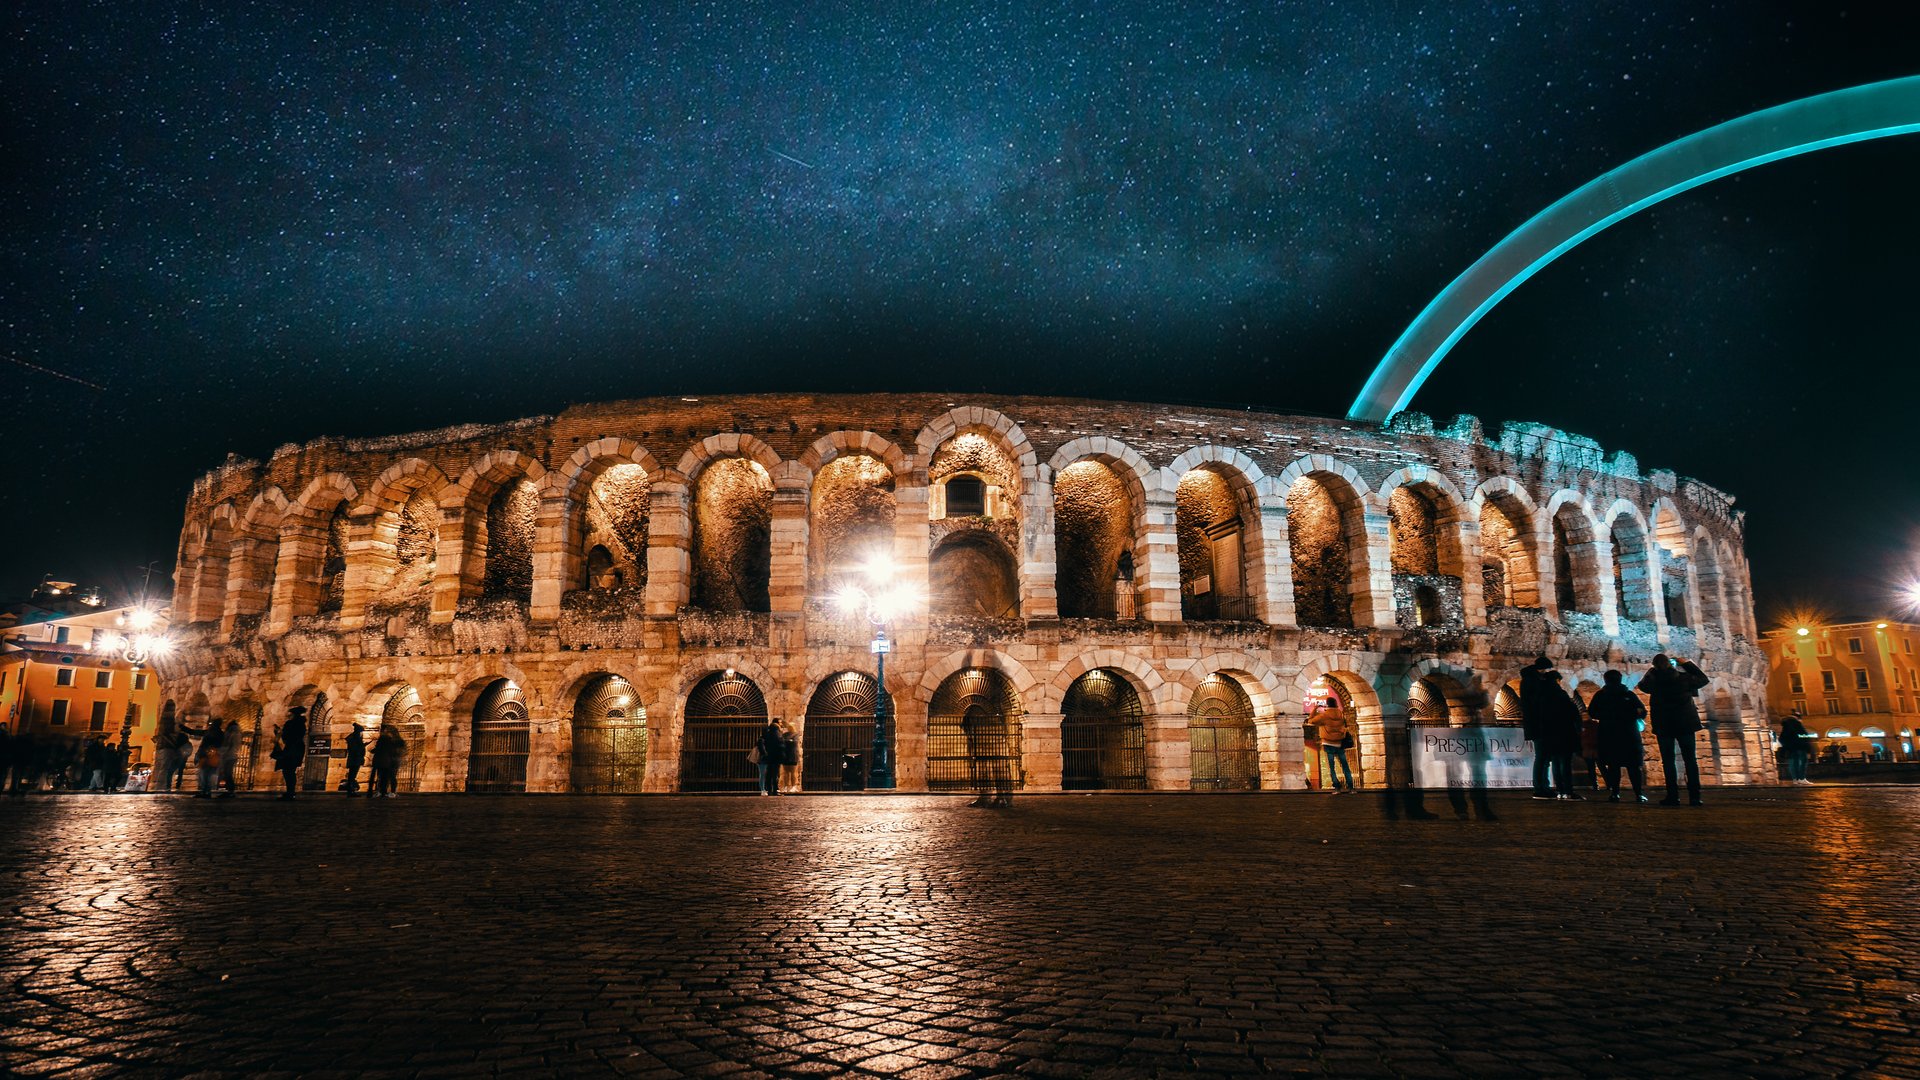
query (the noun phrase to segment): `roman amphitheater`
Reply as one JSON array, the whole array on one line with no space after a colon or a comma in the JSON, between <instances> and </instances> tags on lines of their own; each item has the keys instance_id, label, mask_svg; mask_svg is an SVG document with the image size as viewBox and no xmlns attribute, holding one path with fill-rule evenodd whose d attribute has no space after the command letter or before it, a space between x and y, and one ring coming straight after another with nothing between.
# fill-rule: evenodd
<instances>
[{"instance_id":1,"label":"roman amphitheater","mask_svg":"<svg viewBox=\"0 0 1920 1080\"><path fill-rule=\"evenodd\" d=\"M338 786L348 726L394 723L409 741L402 788L427 791L642 792L752 790L747 750L763 716L785 717L800 733L804 788L839 789L844 755L867 752L877 697L869 620L833 603L838 590L889 558L918 602L890 623L885 685L896 712L898 787L938 791L968 786L968 731L984 720L1005 732L1022 789L1280 790L1319 786L1319 763L1302 733L1309 702L1339 697L1360 721L1357 769L1367 787L1405 782L1412 729L1513 721L1517 670L1546 652L1585 695L1607 667L1638 668L1657 650L1697 658L1715 681L1702 695L1701 759L1709 782L1757 782L1771 769L1740 516L1724 493L1551 427L1400 416L1384 427L1250 410L1048 398L913 394L685 397L578 406L556 416L374 439L325 439L281 448L268 462L232 460L197 481L186 504L172 603L178 648L161 670L182 719L238 719L253 735L252 786L268 787L270 731L298 704L314 716L308 787Z\"/></svg>"}]
</instances>

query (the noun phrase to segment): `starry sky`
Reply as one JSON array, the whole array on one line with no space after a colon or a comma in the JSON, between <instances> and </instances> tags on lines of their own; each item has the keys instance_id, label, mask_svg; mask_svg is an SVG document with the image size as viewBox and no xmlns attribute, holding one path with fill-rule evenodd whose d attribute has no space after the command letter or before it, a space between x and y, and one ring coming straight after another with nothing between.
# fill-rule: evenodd
<instances>
[{"instance_id":1,"label":"starry sky","mask_svg":"<svg viewBox=\"0 0 1920 1080\"><path fill-rule=\"evenodd\" d=\"M1805 95L1920 71L1920 19L1879 3L1238 3L411 3L340 5L26 0L4 16L0 399L12 454L0 493L0 594L20 595L43 575L137 587L143 563L171 561L188 484L231 451L252 457L315 436L379 434L553 412L573 402L695 391L920 389L1128 396L1342 414L1373 364L1430 297L1510 228L1606 168L1708 125ZM1518 291L1461 342L1413 407L1552 423L1730 490L1747 512L1762 617L1796 607L1862 617L1888 611L1891 580L1920 570L1913 282L1920 281L1920 137L1811 154L1718 182L1650 210L1578 248Z\"/></svg>"}]
</instances>

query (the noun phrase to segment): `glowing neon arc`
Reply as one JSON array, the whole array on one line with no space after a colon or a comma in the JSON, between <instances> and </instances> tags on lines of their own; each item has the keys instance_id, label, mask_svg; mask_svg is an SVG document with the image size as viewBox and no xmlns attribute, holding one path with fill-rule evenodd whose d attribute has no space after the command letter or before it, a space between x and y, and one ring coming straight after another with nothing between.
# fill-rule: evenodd
<instances>
[{"instance_id":1,"label":"glowing neon arc","mask_svg":"<svg viewBox=\"0 0 1920 1080\"><path fill-rule=\"evenodd\" d=\"M1664 145L1596 178L1543 210L1497 243L1439 293L1401 335L1373 372L1349 412L1349 419L1378 423L1404 408L1455 343L1504 297L1560 255L1609 226L1663 200L1732 173L1777 160L1835 146L1920 131L1920 75L1813 96L1755 112Z\"/></svg>"}]
</instances>

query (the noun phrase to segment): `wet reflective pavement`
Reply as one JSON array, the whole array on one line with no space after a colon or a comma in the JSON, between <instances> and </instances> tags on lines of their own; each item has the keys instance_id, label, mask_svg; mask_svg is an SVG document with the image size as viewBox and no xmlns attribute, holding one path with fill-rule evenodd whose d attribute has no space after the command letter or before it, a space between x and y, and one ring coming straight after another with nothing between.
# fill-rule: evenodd
<instances>
[{"instance_id":1,"label":"wet reflective pavement","mask_svg":"<svg viewBox=\"0 0 1920 1080\"><path fill-rule=\"evenodd\" d=\"M1003 812L936 797L724 798L423 797L207 802L175 797L43 797L0 806L0 1073L463 1074L828 1075L857 1072L920 1077L1278 1071L1361 1076L1710 1075L1920 1075L1920 790L1823 788L1713 792L1702 810L1494 798L1498 822L1455 821L1389 821L1371 796L1030 796Z\"/></svg>"}]
</instances>

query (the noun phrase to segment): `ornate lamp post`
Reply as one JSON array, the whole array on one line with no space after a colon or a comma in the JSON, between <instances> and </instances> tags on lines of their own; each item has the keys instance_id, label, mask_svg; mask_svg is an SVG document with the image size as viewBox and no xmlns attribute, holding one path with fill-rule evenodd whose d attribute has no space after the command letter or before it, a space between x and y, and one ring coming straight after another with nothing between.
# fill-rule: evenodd
<instances>
[{"instance_id":1,"label":"ornate lamp post","mask_svg":"<svg viewBox=\"0 0 1920 1080\"><path fill-rule=\"evenodd\" d=\"M158 615L143 601L118 615L118 629L101 643L102 650L116 654L129 663L136 678L142 667L155 658L166 655L173 645L160 623ZM131 686L120 735L120 749L127 748L134 722L135 705Z\"/></svg>"},{"instance_id":2,"label":"ornate lamp post","mask_svg":"<svg viewBox=\"0 0 1920 1080\"><path fill-rule=\"evenodd\" d=\"M874 730L866 786L871 790L892 790L896 785L892 704L885 683L885 660L891 649L885 626L893 619L906 613L915 605L916 597L909 588L895 580L897 567L890 558L883 555L870 558L859 568L866 584L848 583L839 590L837 601L844 614L863 614L875 629L870 646L876 665L877 689L874 712Z\"/></svg>"}]
</instances>

